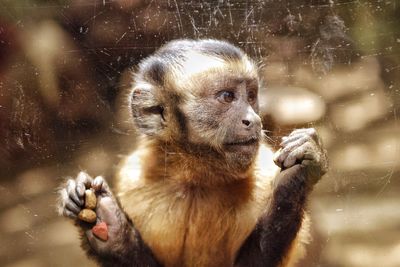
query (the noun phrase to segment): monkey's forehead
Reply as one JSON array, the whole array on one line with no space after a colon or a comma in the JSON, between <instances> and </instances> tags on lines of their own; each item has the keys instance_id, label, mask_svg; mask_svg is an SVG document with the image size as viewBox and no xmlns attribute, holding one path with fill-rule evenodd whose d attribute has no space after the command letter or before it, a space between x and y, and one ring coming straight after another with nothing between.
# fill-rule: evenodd
<instances>
[{"instance_id":1,"label":"monkey's forehead","mask_svg":"<svg viewBox=\"0 0 400 267\"><path fill-rule=\"evenodd\" d=\"M196 80L201 81L208 78L215 78L215 77L228 79L239 76L250 79L258 79L258 73L257 68L254 63L245 56L239 59L227 59L220 57L198 53L194 51L187 55L187 60L176 66L171 70L169 80L175 83L176 87L185 86L188 82L191 83Z\"/></svg>"}]
</instances>

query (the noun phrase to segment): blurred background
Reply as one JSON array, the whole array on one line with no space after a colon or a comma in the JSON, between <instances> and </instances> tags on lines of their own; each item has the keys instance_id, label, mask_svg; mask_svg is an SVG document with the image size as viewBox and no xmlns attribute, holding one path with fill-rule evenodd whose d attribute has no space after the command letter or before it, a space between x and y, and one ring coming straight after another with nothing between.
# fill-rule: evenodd
<instances>
[{"instance_id":1,"label":"blurred background","mask_svg":"<svg viewBox=\"0 0 400 267\"><path fill-rule=\"evenodd\" d=\"M283 135L298 127L317 127L327 148L330 161L330 171L317 186L310 200L310 208L313 221L313 242L309 247L308 257L298 266L357 267L400 267L400 181L400 126L398 120L400 101L400 6L399 0L306 0L290 1L220 0L216 1L156 0L0 0L0 266L94 266L80 249L77 232L69 221L58 217L55 212L56 188L68 176L74 176L83 169L93 176L102 174L111 182L118 163L135 146L135 132L122 105L124 93L130 82L129 70L167 41L178 38L214 38L227 40L242 48L259 63L266 86L260 92L263 121L275 147Z\"/></svg>"}]
</instances>

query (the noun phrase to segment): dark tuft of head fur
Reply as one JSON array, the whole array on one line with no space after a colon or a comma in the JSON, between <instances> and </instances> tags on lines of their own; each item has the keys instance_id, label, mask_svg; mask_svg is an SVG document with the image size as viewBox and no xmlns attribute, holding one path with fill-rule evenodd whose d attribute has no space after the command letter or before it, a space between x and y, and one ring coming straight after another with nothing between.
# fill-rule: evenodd
<instances>
[{"instance_id":1,"label":"dark tuft of head fur","mask_svg":"<svg viewBox=\"0 0 400 267\"><path fill-rule=\"evenodd\" d=\"M166 64L159 58L155 57L151 57L148 61L144 62L141 67L144 77L146 80L151 81L159 85L163 85L166 72Z\"/></svg>"}]
</instances>

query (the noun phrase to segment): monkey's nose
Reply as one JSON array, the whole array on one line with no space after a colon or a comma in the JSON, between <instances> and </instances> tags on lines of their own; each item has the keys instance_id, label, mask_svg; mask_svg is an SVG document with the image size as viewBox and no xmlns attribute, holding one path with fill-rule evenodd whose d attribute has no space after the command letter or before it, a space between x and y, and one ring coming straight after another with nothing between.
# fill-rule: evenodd
<instances>
[{"instance_id":1,"label":"monkey's nose","mask_svg":"<svg viewBox=\"0 0 400 267\"><path fill-rule=\"evenodd\" d=\"M261 123L261 120L259 116L254 112L253 108L249 106L241 118L242 124L242 125L246 130L250 130L254 128L256 126Z\"/></svg>"},{"instance_id":2,"label":"monkey's nose","mask_svg":"<svg viewBox=\"0 0 400 267\"><path fill-rule=\"evenodd\" d=\"M249 125L250 127L251 122L248 120L242 120L242 122L244 125L248 127Z\"/></svg>"}]
</instances>

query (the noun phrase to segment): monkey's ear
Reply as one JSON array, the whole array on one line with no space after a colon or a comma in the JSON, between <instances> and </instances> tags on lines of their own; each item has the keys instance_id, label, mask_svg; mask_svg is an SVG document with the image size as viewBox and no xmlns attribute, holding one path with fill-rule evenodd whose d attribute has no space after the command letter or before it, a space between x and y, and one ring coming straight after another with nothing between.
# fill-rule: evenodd
<instances>
[{"instance_id":1,"label":"monkey's ear","mask_svg":"<svg viewBox=\"0 0 400 267\"><path fill-rule=\"evenodd\" d=\"M141 132L149 136L155 136L162 135L163 131L166 126L165 113L165 109L163 104L157 99L157 95L155 93L156 89L152 85L146 84L141 84L135 86L132 91L131 98L131 105L132 115L134 122Z\"/></svg>"}]
</instances>

